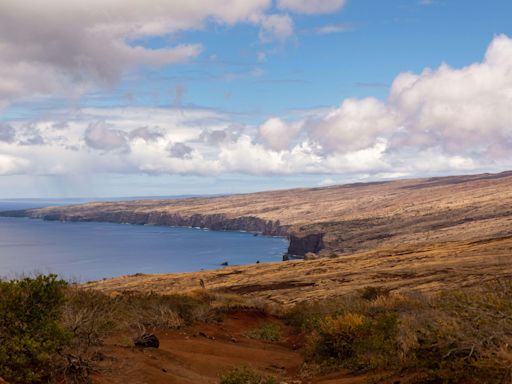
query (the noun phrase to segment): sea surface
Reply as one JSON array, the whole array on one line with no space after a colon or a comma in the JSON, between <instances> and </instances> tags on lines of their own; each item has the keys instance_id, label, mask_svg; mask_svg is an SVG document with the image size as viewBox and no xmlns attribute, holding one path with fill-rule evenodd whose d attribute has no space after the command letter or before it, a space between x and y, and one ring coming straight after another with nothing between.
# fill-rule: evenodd
<instances>
[{"instance_id":1,"label":"sea surface","mask_svg":"<svg viewBox=\"0 0 512 384\"><path fill-rule=\"evenodd\" d=\"M226 262L230 265L239 265L260 262L280 261L287 247L287 240L280 238L254 235L249 233L212 231L199 229L102 223L44 221L25 218L0 218L0 276L9 278L36 273L55 273L67 280L81 282L137 273L157 273L199 271L203 269L221 268L221 264ZM73 200L0 200L0 211L32 208L85 202L87 199Z\"/></svg>"}]
</instances>

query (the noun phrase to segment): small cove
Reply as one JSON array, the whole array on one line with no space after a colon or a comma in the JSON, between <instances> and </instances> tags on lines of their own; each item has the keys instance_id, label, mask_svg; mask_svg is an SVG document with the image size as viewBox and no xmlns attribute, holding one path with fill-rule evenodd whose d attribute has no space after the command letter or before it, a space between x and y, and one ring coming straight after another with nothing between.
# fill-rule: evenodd
<instances>
[{"instance_id":1,"label":"small cove","mask_svg":"<svg viewBox=\"0 0 512 384\"><path fill-rule=\"evenodd\" d=\"M46 221L23 218L0 218L0 276L7 277L33 273L56 273L67 279L81 282L137 273L157 273L188 272L219 268L224 261L231 265L240 265L261 262L280 261L288 246L286 239L262 236L239 232L221 232L190 228L129 225L111 223ZM15 210L70 203L70 201L33 201L0 201L0 210Z\"/></svg>"}]
</instances>

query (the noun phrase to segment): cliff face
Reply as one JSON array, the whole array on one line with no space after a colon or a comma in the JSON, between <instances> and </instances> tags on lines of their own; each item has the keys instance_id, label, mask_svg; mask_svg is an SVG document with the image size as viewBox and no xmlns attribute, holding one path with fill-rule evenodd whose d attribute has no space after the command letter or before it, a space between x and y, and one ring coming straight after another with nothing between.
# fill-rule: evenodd
<instances>
[{"instance_id":1,"label":"cliff face","mask_svg":"<svg viewBox=\"0 0 512 384\"><path fill-rule=\"evenodd\" d=\"M207 228L213 230L222 231L226 230L231 231L245 231L272 236L286 236L288 233L287 227L281 225L279 221L264 220L260 218L249 216L230 218L223 214L213 214L207 215L195 214L188 216L183 216L177 213L167 213L153 212L149 213L141 212L120 211L114 212L105 212L101 211L87 214L88 215L70 214L57 210L50 213L42 213L38 210L26 210L23 215L16 212L15 216L26 216L45 220L64 221L90 221L134 224L141 225L145 224L152 225Z\"/></svg>"},{"instance_id":2,"label":"cliff face","mask_svg":"<svg viewBox=\"0 0 512 384\"><path fill-rule=\"evenodd\" d=\"M291 234L290 233L289 238L290 242L288 250L288 255L293 256L304 256L308 253L317 253L325 247L323 239L324 235L323 233L315 233L303 236Z\"/></svg>"}]
</instances>

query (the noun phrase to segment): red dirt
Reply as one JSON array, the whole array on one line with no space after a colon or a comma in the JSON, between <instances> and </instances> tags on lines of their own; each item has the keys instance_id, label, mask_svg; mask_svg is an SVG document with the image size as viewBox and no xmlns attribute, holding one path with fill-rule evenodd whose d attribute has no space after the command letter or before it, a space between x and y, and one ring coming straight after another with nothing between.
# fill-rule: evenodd
<instances>
[{"instance_id":1,"label":"red dirt","mask_svg":"<svg viewBox=\"0 0 512 384\"><path fill-rule=\"evenodd\" d=\"M233 368L245 366L257 371L264 375L276 377L280 383L295 384L309 383L322 384L364 384L369 378L365 376L355 377L346 372L340 372L315 378L300 377L303 360L300 349L303 342L302 338L292 333L290 328L278 319L255 310L248 311L235 311L227 314L222 322L189 326L179 330L153 330L161 342L158 349L151 348L141 349L129 346L131 342L126 336L120 335L107 342L103 350L106 359L101 363L102 369L94 376L93 384L217 384L222 373ZM246 336L247 332L257 327L269 323L277 324L281 329L281 339L278 343L251 339Z\"/></svg>"},{"instance_id":2,"label":"red dirt","mask_svg":"<svg viewBox=\"0 0 512 384\"><path fill-rule=\"evenodd\" d=\"M246 366L259 371L263 374L284 378L296 378L302 363L302 357L297 349L299 341L281 321L257 311L238 311L227 314L222 323L199 324L178 330L154 330L160 341L160 349L140 349L122 346L130 341L120 335L105 346L107 361L104 365L110 368L96 375L94 382L103 384L112 383L135 384L152 383L181 384L218 383L220 375L227 370L235 367ZM258 326L267 323L275 323L281 327L283 337L280 342L274 343L248 338L245 333Z\"/></svg>"}]
</instances>

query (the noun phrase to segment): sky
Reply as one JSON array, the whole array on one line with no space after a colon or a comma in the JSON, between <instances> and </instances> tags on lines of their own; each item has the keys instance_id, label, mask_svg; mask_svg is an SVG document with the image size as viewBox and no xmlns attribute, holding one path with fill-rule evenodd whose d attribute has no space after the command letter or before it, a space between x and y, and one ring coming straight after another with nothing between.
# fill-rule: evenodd
<instances>
[{"instance_id":1,"label":"sky","mask_svg":"<svg viewBox=\"0 0 512 384\"><path fill-rule=\"evenodd\" d=\"M1 0L0 5L0 198L33 197L97 197L235 193L296 187L306 187L401 178L502 171L512 168L512 8L510 0L231 0L86 0Z\"/></svg>"}]
</instances>

